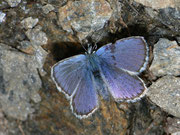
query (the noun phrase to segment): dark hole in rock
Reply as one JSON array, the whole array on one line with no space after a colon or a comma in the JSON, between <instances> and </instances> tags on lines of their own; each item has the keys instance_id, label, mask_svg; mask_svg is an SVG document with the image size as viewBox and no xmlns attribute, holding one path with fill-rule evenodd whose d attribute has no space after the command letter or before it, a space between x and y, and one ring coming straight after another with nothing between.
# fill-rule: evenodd
<instances>
[{"instance_id":1,"label":"dark hole in rock","mask_svg":"<svg viewBox=\"0 0 180 135\"><path fill-rule=\"evenodd\" d=\"M84 52L85 52L82 47L78 47L81 46L77 43L67 42L57 42L52 44L51 52L54 60L57 62L65 58L67 58L75 55L80 54Z\"/></svg>"},{"instance_id":2,"label":"dark hole in rock","mask_svg":"<svg viewBox=\"0 0 180 135\"><path fill-rule=\"evenodd\" d=\"M107 36L102 38L97 44L98 48L100 48L100 47L109 43L115 43L117 39L118 40L124 38L126 38L132 36L143 36L147 41L149 33L148 34L147 26L145 25L135 24L133 25L128 25L128 28L122 28L120 32L112 33L108 33Z\"/></svg>"},{"instance_id":3,"label":"dark hole in rock","mask_svg":"<svg viewBox=\"0 0 180 135\"><path fill-rule=\"evenodd\" d=\"M91 44L94 45L93 40L92 41L91 37L87 37L87 41L83 41L83 45L80 45L80 43L64 42L58 42L52 43L51 48L51 50L50 48L54 60L57 62L65 58L66 58L79 54L84 54L86 52L83 48L82 46L84 46L87 50L87 44ZM148 34L147 27L144 25L137 24L133 25L129 25L127 30L127 28L122 29L121 32L118 32L114 34L108 33L107 37L103 37L102 40L97 43L97 48L100 48L102 46L112 42L113 44L116 40L120 39L125 38L132 36L142 36L146 39L148 38Z\"/></svg>"},{"instance_id":4,"label":"dark hole in rock","mask_svg":"<svg viewBox=\"0 0 180 135\"><path fill-rule=\"evenodd\" d=\"M128 25L128 28L124 28L120 30L122 31L114 34L116 35L112 36L116 38L113 40L115 43L116 40L132 36L142 36L146 39L148 37L148 33L147 26L138 24L133 24L135 25Z\"/></svg>"}]
</instances>

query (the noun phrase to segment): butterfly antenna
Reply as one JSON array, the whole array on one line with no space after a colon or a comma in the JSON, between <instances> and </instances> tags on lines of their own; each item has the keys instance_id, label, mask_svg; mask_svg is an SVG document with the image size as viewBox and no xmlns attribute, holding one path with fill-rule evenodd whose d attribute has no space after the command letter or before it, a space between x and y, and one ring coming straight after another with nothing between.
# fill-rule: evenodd
<instances>
[{"instance_id":1,"label":"butterfly antenna","mask_svg":"<svg viewBox=\"0 0 180 135\"><path fill-rule=\"evenodd\" d=\"M86 52L87 52L87 50L82 43L81 45Z\"/></svg>"},{"instance_id":2,"label":"butterfly antenna","mask_svg":"<svg viewBox=\"0 0 180 135\"><path fill-rule=\"evenodd\" d=\"M94 46L93 46L90 44L88 44L88 54L91 54L93 51Z\"/></svg>"},{"instance_id":3,"label":"butterfly antenna","mask_svg":"<svg viewBox=\"0 0 180 135\"><path fill-rule=\"evenodd\" d=\"M97 48L97 44L95 43L93 47L93 50L96 50Z\"/></svg>"},{"instance_id":4,"label":"butterfly antenna","mask_svg":"<svg viewBox=\"0 0 180 135\"><path fill-rule=\"evenodd\" d=\"M89 41L85 40L84 41L80 41L81 45L86 52L88 52L88 51L84 45Z\"/></svg>"}]
</instances>

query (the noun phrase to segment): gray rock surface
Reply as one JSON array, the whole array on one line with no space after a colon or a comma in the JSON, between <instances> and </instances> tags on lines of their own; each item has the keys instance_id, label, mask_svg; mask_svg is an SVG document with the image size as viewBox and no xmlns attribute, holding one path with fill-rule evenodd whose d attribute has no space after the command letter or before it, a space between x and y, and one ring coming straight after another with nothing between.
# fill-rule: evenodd
<instances>
[{"instance_id":1,"label":"gray rock surface","mask_svg":"<svg viewBox=\"0 0 180 135\"><path fill-rule=\"evenodd\" d=\"M30 41L25 40L19 43L21 44L18 46L17 47L18 49L25 53L30 54L34 54L35 51Z\"/></svg>"},{"instance_id":2,"label":"gray rock surface","mask_svg":"<svg viewBox=\"0 0 180 135\"><path fill-rule=\"evenodd\" d=\"M175 38L177 39L178 44L180 44L180 37Z\"/></svg>"},{"instance_id":3,"label":"gray rock surface","mask_svg":"<svg viewBox=\"0 0 180 135\"><path fill-rule=\"evenodd\" d=\"M10 7L14 7L18 6L18 4L22 1L20 0L5 0L8 4Z\"/></svg>"},{"instance_id":4,"label":"gray rock surface","mask_svg":"<svg viewBox=\"0 0 180 135\"><path fill-rule=\"evenodd\" d=\"M154 46L154 50L153 55L154 53L154 58L152 63L150 67L150 69L153 73L154 75L159 77L160 76L169 75L173 75L177 76L180 75L180 48L177 43L176 41L170 41L167 39L160 39Z\"/></svg>"},{"instance_id":5,"label":"gray rock surface","mask_svg":"<svg viewBox=\"0 0 180 135\"><path fill-rule=\"evenodd\" d=\"M8 135L8 122L4 115L2 110L0 108L0 135Z\"/></svg>"},{"instance_id":6,"label":"gray rock surface","mask_svg":"<svg viewBox=\"0 0 180 135\"><path fill-rule=\"evenodd\" d=\"M26 34L26 35L30 41L31 41L32 45L39 46L43 45L47 43L48 39L46 35L47 34L40 30L42 29L41 26L37 26L33 29L28 29L25 34Z\"/></svg>"},{"instance_id":7,"label":"gray rock surface","mask_svg":"<svg viewBox=\"0 0 180 135\"><path fill-rule=\"evenodd\" d=\"M42 9L45 14L48 14L49 12L54 10L55 8L50 4L48 4L44 6L43 5Z\"/></svg>"},{"instance_id":8,"label":"gray rock surface","mask_svg":"<svg viewBox=\"0 0 180 135\"><path fill-rule=\"evenodd\" d=\"M158 28L161 30L157 30L152 34L159 35L164 35L162 34L171 35L179 35L180 31L180 0L146 0L134 0L138 3L140 3L144 5L147 12L150 16L150 17L164 25L164 26L168 28L168 29L161 27L163 28ZM173 33L170 32L174 31L173 32ZM157 10L154 10L155 9ZM168 33L170 34L167 34Z\"/></svg>"},{"instance_id":9,"label":"gray rock surface","mask_svg":"<svg viewBox=\"0 0 180 135\"><path fill-rule=\"evenodd\" d=\"M83 0L81 1L70 1L64 6L60 8L59 9L59 22L63 29L73 34L73 31L77 32L77 37L81 40L88 36L92 32L100 29L104 27L105 22L109 20L112 14L112 11L110 6L108 2L100 0Z\"/></svg>"},{"instance_id":10,"label":"gray rock surface","mask_svg":"<svg viewBox=\"0 0 180 135\"><path fill-rule=\"evenodd\" d=\"M168 117L167 119L167 123L165 129L167 133L167 134L174 135L180 135L180 118L173 117L175 118Z\"/></svg>"},{"instance_id":11,"label":"gray rock surface","mask_svg":"<svg viewBox=\"0 0 180 135\"><path fill-rule=\"evenodd\" d=\"M23 27L23 28L28 29L32 29L38 22L39 21L38 18L33 19L32 17L27 17L29 18L25 18L25 19L21 21L21 23Z\"/></svg>"},{"instance_id":12,"label":"gray rock surface","mask_svg":"<svg viewBox=\"0 0 180 135\"><path fill-rule=\"evenodd\" d=\"M0 103L5 114L11 117L22 120L26 120L26 119L29 113L30 114L34 112L33 104L32 106L31 101L36 102L34 103L40 102L41 98L39 94L38 95L38 91L41 87L41 82L40 78L38 74L38 68L41 68L43 64L42 59L42 54L41 49L37 50L37 54L34 56L25 55L25 54L18 52L4 44L0 44L0 97Z\"/></svg>"},{"instance_id":13,"label":"gray rock surface","mask_svg":"<svg viewBox=\"0 0 180 135\"><path fill-rule=\"evenodd\" d=\"M172 32L177 34L175 35L179 35L180 31L180 2L176 3L176 5L178 7L174 8L170 8L170 7L160 10L159 11L159 16L158 14L157 19L172 31L174 31Z\"/></svg>"},{"instance_id":14,"label":"gray rock surface","mask_svg":"<svg viewBox=\"0 0 180 135\"><path fill-rule=\"evenodd\" d=\"M179 4L180 6L180 2L177 0L162 0L164 1L160 0L135 0L135 1L140 3L146 6L148 6L156 9L170 7L178 7Z\"/></svg>"},{"instance_id":15,"label":"gray rock surface","mask_svg":"<svg viewBox=\"0 0 180 135\"><path fill-rule=\"evenodd\" d=\"M178 77L169 76L165 76L159 79L151 85L147 94L147 95L150 99L153 102L169 113L177 117L180 117L180 78Z\"/></svg>"}]
</instances>

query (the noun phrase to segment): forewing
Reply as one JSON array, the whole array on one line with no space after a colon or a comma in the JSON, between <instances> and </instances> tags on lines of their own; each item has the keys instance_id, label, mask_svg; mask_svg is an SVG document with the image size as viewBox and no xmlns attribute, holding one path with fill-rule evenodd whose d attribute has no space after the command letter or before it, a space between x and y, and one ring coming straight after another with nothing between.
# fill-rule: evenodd
<instances>
[{"instance_id":1,"label":"forewing","mask_svg":"<svg viewBox=\"0 0 180 135\"><path fill-rule=\"evenodd\" d=\"M129 73L115 67L113 67L109 65L104 62L101 65L101 75L111 94L113 98L117 101L132 101L132 102L137 100L144 96L147 90L146 86L145 85L141 79L138 76L129 74Z\"/></svg>"},{"instance_id":2,"label":"forewing","mask_svg":"<svg viewBox=\"0 0 180 135\"><path fill-rule=\"evenodd\" d=\"M63 60L54 65L51 70L51 75L59 91L63 92L71 101L71 108L72 110L78 118L85 118L87 117L95 111L98 107L98 102L97 95L95 89L94 78L88 64L87 63L87 59L85 55L77 55Z\"/></svg>"},{"instance_id":3,"label":"forewing","mask_svg":"<svg viewBox=\"0 0 180 135\"><path fill-rule=\"evenodd\" d=\"M110 65L114 66L118 68L133 72L134 74L138 74L138 73L143 71L146 67L148 60L148 47L143 37L128 37L130 38L125 38L117 41L113 44L108 44L104 46L97 50L96 54L102 59Z\"/></svg>"},{"instance_id":4,"label":"forewing","mask_svg":"<svg viewBox=\"0 0 180 135\"><path fill-rule=\"evenodd\" d=\"M63 60L54 65L51 70L51 76L57 87L59 91L63 92L69 99L73 94L78 86L83 76L82 75L82 70L85 66L86 59L85 55L77 55Z\"/></svg>"},{"instance_id":5,"label":"forewing","mask_svg":"<svg viewBox=\"0 0 180 135\"><path fill-rule=\"evenodd\" d=\"M78 118L85 118L92 114L98 107L98 99L97 94L95 89L95 85L94 78L91 71L88 70L88 68L85 68L84 67L82 76L83 76L82 80L80 82L76 92L71 101L71 106L73 111Z\"/></svg>"}]
</instances>

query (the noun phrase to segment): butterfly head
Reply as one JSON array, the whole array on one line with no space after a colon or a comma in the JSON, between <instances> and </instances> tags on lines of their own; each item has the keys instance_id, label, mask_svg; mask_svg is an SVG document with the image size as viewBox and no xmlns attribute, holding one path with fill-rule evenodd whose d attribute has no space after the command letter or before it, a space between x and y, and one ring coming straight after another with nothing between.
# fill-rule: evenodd
<instances>
[{"instance_id":1,"label":"butterfly head","mask_svg":"<svg viewBox=\"0 0 180 135\"><path fill-rule=\"evenodd\" d=\"M93 52L93 48L90 44L90 46L88 45L87 55L88 54L92 54Z\"/></svg>"},{"instance_id":2,"label":"butterfly head","mask_svg":"<svg viewBox=\"0 0 180 135\"><path fill-rule=\"evenodd\" d=\"M91 37L87 37L87 38L81 41L81 44L85 51L86 51L85 54L91 54L95 53L95 51L97 48L97 44L96 43L98 42L94 42Z\"/></svg>"},{"instance_id":3,"label":"butterfly head","mask_svg":"<svg viewBox=\"0 0 180 135\"><path fill-rule=\"evenodd\" d=\"M86 54L91 54L95 53L95 49L97 49L97 45L96 44L93 46L90 44L88 44L88 48L86 52Z\"/></svg>"}]
</instances>

